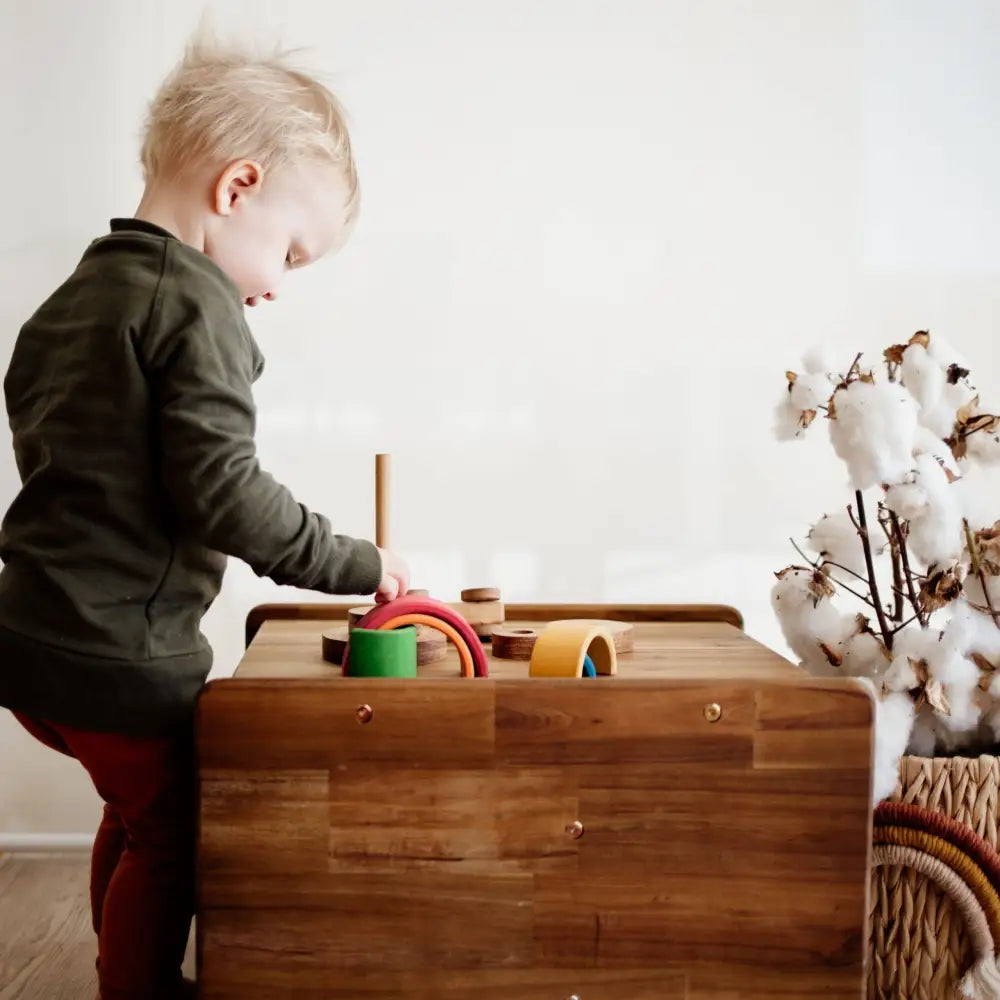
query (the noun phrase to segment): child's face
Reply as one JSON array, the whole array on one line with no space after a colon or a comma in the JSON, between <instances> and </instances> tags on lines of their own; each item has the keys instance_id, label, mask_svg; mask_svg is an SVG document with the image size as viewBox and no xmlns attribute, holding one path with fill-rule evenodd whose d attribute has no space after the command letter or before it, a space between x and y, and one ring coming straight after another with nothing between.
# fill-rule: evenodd
<instances>
[{"instance_id":1,"label":"child's face","mask_svg":"<svg viewBox=\"0 0 1000 1000\"><path fill-rule=\"evenodd\" d=\"M240 161L229 166L218 179L213 192L214 212L205 231L205 253L234 280L248 306L275 297L288 270L307 265L342 245L347 236L344 206L348 197L347 182L335 165L308 161L265 174L253 161Z\"/></svg>"}]
</instances>

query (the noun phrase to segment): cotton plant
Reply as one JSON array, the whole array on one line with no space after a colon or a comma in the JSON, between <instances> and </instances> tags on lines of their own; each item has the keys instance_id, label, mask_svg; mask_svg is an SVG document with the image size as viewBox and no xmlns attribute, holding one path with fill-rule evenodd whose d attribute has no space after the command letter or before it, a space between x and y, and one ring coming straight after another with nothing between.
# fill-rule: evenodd
<instances>
[{"instance_id":1,"label":"cotton plant","mask_svg":"<svg viewBox=\"0 0 1000 1000\"><path fill-rule=\"evenodd\" d=\"M977 467L1000 466L1000 417L985 409L958 354L941 338L921 330L905 344L891 345L873 365L859 354L844 374L835 372L821 352L806 354L799 372L786 372L787 385L776 410L775 432L780 440L798 440L824 427L836 456L844 463L852 496L814 522L800 546L793 542L803 561L778 571L770 599L788 645L806 671L819 676L864 678L876 697L874 801L889 797L897 785L900 758L905 753L928 755L976 752L1000 742L1000 522L972 483Z\"/></svg>"}]
</instances>

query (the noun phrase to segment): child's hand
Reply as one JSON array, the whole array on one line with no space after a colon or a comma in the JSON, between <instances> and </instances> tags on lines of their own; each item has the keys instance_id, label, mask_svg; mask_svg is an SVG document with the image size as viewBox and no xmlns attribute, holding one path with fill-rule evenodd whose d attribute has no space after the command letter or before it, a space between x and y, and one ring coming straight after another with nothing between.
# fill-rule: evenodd
<instances>
[{"instance_id":1,"label":"child's hand","mask_svg":"<svg viewBox=\"0 0 1000 1000\"><path fill-rule=\"evenodd\" d=\"M382 560L382 578L375 595L376 603L385 603L408 593L410 572L407 563L399 556L389 550L379 549Z\"/></svg>"}]
</instances>

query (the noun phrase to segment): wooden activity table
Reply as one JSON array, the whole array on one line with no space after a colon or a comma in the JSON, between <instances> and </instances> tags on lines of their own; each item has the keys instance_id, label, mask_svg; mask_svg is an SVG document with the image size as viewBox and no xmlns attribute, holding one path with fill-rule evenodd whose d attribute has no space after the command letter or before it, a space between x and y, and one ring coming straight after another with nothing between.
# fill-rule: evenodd
<instances>
[{"instance_id":1,"label":"wooden activity table","mask_svg":"<svg viewBox=\"0 0 1000 1000\"><path fill-rule=\"evenodd\" d=\"M197 941L203 1000L806 1000L859 1000L863 996L871 827L872 696L856 681L814 679L745 634L737 611L717 606L507 606L508 625L566 618L606 618L635 622L635 650L620 657L615 678L529 679L527 662L490 660L490 677L462 679L455 654L409 678L348 678L321 657L321 632L346 618L347 605L301 604L257 607L247 621L248 649L234 677L210 681L199 700L197 737L200 781Z\"/></svg>"}]
</instances>

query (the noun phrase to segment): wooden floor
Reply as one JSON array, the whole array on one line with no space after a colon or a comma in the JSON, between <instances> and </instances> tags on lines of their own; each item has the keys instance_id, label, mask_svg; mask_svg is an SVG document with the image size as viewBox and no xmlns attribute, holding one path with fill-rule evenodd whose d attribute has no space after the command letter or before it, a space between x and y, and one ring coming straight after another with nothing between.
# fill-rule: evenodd
<instances>
[{"instance_id":1,"label":"wooden floor","mask_svg":"<svg viewBox=\"0 0 1000 1000\"><path fill-rule=\"evenodd\" d=\"M98 994L95 966L96 940L90 922L88 885L89 881L89 855L78 853L69 855L0 855L0 1000L95 1000ZM185 974L194 978L194 951L192 934L185 965Z\"/></svg>"}]
</instances>

